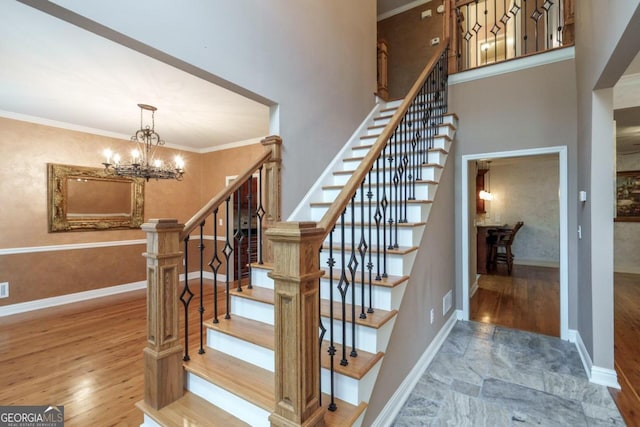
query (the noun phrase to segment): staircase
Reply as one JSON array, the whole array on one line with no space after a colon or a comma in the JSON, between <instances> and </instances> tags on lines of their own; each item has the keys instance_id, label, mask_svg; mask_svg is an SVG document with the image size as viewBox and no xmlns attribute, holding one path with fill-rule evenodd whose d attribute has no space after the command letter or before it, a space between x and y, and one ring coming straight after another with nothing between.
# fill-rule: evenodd
<instances>
[{"instance_id":1,"label":"staircase","mask_svg":"<svg viewBox=\"0 0 640 427\"><path fill-rule=\"evenodd\" d=\"M429 211L437 190L439 178L454 136L456 124L456 115L439 112L445 117L433 139L433 146L429 151L429 163L420 165L421 179L416 181L415 196L406 206L407 222L399 223L397 230L397 248L387 250L386 276L373 281L371 295L366 295L363 306L362 270L355 271L353 287L346 294L354 292L356 306L337 297L335 271L341 271L341 258L337 257L332 269L327 264L332 251L342 245L348 247L360 239L360 225L344 236L326 237L320 256L320 265L325 274L320 281L321 323L326 330L333 329L335 356L332 398L331 391L331 359L327 350L331 343L325 338L321 352L322 406L336 405L336 411L325 411L325 425L361 425L393 328L404 291L410 280L409 276L423 232L428 223ZM218 323L206 320L206 346L204 354L191 354L191 360L184 363L186 393L181 399L159 410L155 410L141 402L137 406L145 412L144 426L164 426L183 425L184 420L189 420L189 425L252 426L267 426L274 407L274 282L269 276L272 266L253 264L251 274L252 290L243 285L242 291L230 290L230 318L219 317ZM320 220L394 113L401 101L379 104L323 176L305 200L312 201L294 213L294 219ZM359 208L346 213L338 225L360 224ZM355 336L357 357L351 356ZM391 194L391 184L386 181L387 191ZM378 268L373 258L373 272ZM355 316L356 321L354 327L350 322ZM376 254L377 248L372 247L371 252ZM331 307L334 315L331 321Z\"/></svg>"}]
</instances>

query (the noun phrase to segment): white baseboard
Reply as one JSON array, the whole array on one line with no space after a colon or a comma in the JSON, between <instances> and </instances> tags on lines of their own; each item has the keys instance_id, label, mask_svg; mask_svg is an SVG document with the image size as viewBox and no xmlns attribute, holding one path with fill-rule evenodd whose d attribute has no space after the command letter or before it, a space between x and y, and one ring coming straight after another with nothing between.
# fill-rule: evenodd
<instances>
[{"instance_id":1,"label":"white baseboard","mask_svg":"<svg viewBox=\"0 0 640 427\"><path fill-rule=\"evenodd\" d=\"M435 356L454 326L457 320L461 319L462 313L460 310L456 310L452 314L412 369L388 401L376 419L372 424L372 427L385 427L390 426L411 394L417 383Z\"/></svg>"},{"instance_id":2,"label":"white baseboard","mask_svg":"<svg viewBox=\"0 0 640 427\"><path fill-rule=\"evenodd\" d=\"M472 298L475 294L477 291L479 287L479 279L481 276L480 274L476 274L476 279L472 285L470 289L470 298Z\"/></svg>"},{"instance_id":3,"label":"white baseboard","mask_svg":"<svg viewBox=\"0 0 640 427\"><path fill-rule=\"evenodd\" d=\"M517 260L519 259L514 259L514 264L517 265L544 267L559 268L559 261L536 260L530 259L532 260L523 259Z\"/></svg>"},{"instance_id":4,"label":"white baseboard","mask_svg":"<svg viewBox=\"0 0 640 427\"><path fill-rule=\"evenodd\" d=\"M134 282L126 284L102 288L59 296L18 303L0 307L0 317L23 313L82 301L134 291L146 288L147 283L145 279L144 281ZM202 276L206 279L213 280L213 272L205 271ZM199 278L199 272L190 272L188 276L190 280ZM226 275L218 274L218 281L224 282L226 279ZM179 275L180 280L184 280L184 274Z\"/></svg>"},{"instance_id":5,"label":"white baseboard","mask_svg":"<svg viewBox=\"0 0 640 427\"><path fill-rule=\"evenodd\" d=\"M146 287L146 280L137 282L109 287L102 288L59 296L8 305L0 308L0 317L16 314L47 308L98 298L143 289Z\"/></svg>"},{"instance_id":6,"label":"white baseboard","mask_svg":"<svg viewBox=\"0 0 640 427\"><path fill-rule=\"evenodd\" d=\"M577 349L590 382L608 387L619 389L621 388L618 382L615 369L604 368L593 365L592 360L581 337L580 333L576 330L569 330L569 341L575 343Z\"/></svg>"}]
</instances>

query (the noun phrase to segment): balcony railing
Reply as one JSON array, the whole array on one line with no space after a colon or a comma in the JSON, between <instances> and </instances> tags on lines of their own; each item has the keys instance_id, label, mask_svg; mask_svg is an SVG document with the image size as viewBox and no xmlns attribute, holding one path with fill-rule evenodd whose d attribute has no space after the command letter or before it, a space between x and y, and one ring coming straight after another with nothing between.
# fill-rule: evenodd
<instances>
[{"instance_id":1,"label":"balcony railing","mask_svg":"<svg viewBox=\"0 0 640 427\"><path fill-rule=\"evenodd\" d=\"M452 70L463 71L571 45L574 41L573 30L573 0L458 0L451 6L448 16L454 53L450 66Z\"/></svg>"}]
</instances>

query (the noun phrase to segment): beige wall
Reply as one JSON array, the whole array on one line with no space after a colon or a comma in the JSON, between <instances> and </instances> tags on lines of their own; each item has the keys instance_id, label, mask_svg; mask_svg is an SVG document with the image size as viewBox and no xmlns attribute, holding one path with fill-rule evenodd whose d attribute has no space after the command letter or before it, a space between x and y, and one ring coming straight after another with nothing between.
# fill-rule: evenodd
<instances>
[{"instance_id":1,"label":"beige wall","mask_svg":"<svg viewBox=\"0 0 640 427\"><path fill-rule=\"evenodd\" d=\"M10 282L9 298L0 300L0 306L145 280L144 244L139 244L83 249L60 250L57 245L102 243L144 239L146 235L140 230L82 231L49 233L47 227L47 162L83 166L100 166L103 149L109 147L115 151L126 152L129 142L122 140L4 118L0 118L0 198L3 219L0 223L0 250L10 254L0 255L0 282ZM225 184L224 175L236 175L264 149L258 144L203 154L188 152L179 152L185 159L187 171L183 181L149 181L145 187L144 218L176 218L181 222L186 222L212 194L223 188ZM38 252L28 248L54 246ZM177 150L164 149L168 156L172 157ZM193 268L196 258L192 257L189 264Z\"/></svg>"},{"instance_id":2,"label":"beige wall","mask_svg":"<svg viewBox=\"0 0 640 427\"><path fill-rule=\"evenodd\" d=\"M436 12L437 3L428 3L378 22L378 39L384 39L387 43L389 52L388 63L388 83L390 100L404 97L428 62L440 47L439 45L431 46L431 38L438 37L442 40L444 15ZM421 12L431 8L432 16L421 20Z\"/></svg>"},{"instance_id":3,"label":"beige wall","mask_svg":"<svg viewBox=\"0 0 640 427\"><path fill-rule=\"evenodd\" d=\"M614 222L614 272L620 272L640 274L640 244L640 223L636 222ZM640 154L633 154L631 155L618 155L616 163L617 171L636 171L640 170Z\"/></svg>"}]
</instances>

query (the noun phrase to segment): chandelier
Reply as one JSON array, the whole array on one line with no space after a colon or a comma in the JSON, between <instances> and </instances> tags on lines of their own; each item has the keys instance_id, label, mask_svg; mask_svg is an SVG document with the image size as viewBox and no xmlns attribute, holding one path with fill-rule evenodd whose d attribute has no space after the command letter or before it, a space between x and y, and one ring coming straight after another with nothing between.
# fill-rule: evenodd
<instances>
[{"instance_id":1,"label":"chandelier","mask_svg":"<svg viewBox=\"0 0 640 427\"><path fill-rule=\"evenodd\" d=\"M156 150L159 146L163 146L165 143L155 131L155 126L154 115L157 108L153 106L145 104L137 104L140 108L140 129L131 137L131 141L136 143L138 147L131 151L131 156L129 160L125 160L117 153L115 153L108 149L103 152L107 160L102 163L108 173L119 176L143 178L148 181L152 178L159 179L172 179L181 180L184 173L184 160L179 156L175 157L173 163L166 163L162 160L155 157ZM148 124L145 128L143 122L143 116L145 111L151 111L151 128Z\"/></svg>"}]
</instances>

